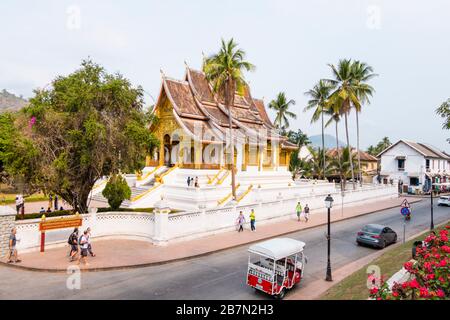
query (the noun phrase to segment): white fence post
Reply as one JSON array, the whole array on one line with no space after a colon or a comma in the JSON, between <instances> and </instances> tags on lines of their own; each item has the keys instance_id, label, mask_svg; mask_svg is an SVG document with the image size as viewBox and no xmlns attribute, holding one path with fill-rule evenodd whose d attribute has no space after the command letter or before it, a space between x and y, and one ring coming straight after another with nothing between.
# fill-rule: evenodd
<instances>
[{"instance_id":1,"label":"white fence post","mask_svg":"<svg viewBox=\"0 0 450 320\"><path fill-rule=\"evenodd\" d=\"M170 208L164 200L160 200L155 204L154 215L155 220L154 223L154 230L153 243L156 245L167 245L168 239L169 228L168 221L169 223L168 216L171 210Z\"/></svg>"}]
</instances>

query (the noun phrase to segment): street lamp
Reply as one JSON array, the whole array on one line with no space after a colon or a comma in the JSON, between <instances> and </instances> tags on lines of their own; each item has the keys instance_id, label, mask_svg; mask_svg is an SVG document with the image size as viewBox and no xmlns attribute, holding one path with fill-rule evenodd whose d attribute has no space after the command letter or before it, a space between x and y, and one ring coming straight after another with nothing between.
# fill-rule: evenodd
<instances>
[{"instance_id":1,"label":"street lamp","mask_svg":"<svg viewBox=\"0 0 450 320\"><path fill-rule=\"evenodd\" d=\"M327 209L328 218L327 231L327 260L326 281L332 281L331 269L330 254L330 238L331 240L330 233L330 223L331 225L330 217L330 213L332 205L334 200L329 193L328 195L325 199L325 205Z\"/></svg>"},{"instance_id":2,"label":"street lamp","mask_svg":"<svg viewBox=\"0 0 450 320\"><path fill-rule=\"evenodd\" d=\"M433 230L434 229L434 225L433 210L433 183L431 183L430 196L431 204L430 202L431 208L431 217L430 230Z\"/></svg>"}]
</instances>

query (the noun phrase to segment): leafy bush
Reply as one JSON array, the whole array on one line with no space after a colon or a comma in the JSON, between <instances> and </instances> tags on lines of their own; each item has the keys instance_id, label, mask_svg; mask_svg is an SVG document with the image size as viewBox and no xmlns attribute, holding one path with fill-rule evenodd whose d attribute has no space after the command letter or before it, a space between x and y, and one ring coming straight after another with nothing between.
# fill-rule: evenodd
<instances>
[{"instance_id":1,"label":"leafy bush","mask_svg":"<svg viewBox=\"0 0 450 320\"><path fill-rule=\"evenodd\" d=\"M444 300L450 298L450 244L448 236L449 224L437 234L430 234L425 238L425 245L416 247L416 260L404 263L404 267L410 275L410 279L402 283L395 283L390 290L385 281L379 287L375 286L370 289L370 297L379 300L429 299L434 300Z\"/></svg>"},{"instance_id":2,"label":"leafy bush","mask_svg":"<svg viewBox=\"0 0 450 320\"><path fill-rule=\"evenodd\" d=\"M51 217L55 217L72 215L75 213L71 210L57 210L59 211L55 211L48 213L46 211L45 215L47 218ZM32 214L27 214L24 216L20 215L22 214L16 215L16 220L20 220L37 219L42 217L43 213L30 213Z\"/></svg>"},{"instance_id":3,"label":"leafy bush","mask_svg":"<svg viewBox=\"0 0 450 320\"><path fill-rule=\"evenodd\" d=\"M129 200L131 196L131 190L126 181L121 175L114 174L109 180L106 185L103 191L102 190L102 194L108 201L108 203L113 210L117 210L121 205L124 200Z\"/></svg>"}]
</instances>

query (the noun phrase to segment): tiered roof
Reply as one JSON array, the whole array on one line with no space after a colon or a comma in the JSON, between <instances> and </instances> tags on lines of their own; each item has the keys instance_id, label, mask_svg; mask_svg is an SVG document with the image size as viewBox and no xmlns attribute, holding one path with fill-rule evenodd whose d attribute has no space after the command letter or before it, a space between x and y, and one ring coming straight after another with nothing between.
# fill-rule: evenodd
<instances>
[{"instance_id":1,"label":"tiered roof","mask_svg":"<svg viewBox=\"0 0 450 320\"><path fill-rule=\"evenodd\" d=\"M213 134L213 138L200 140L204 142L211 142L222 143L229 128L228 110L220 99L213 93L212 89L203 72L187 67L184 80L177 80L169 78L162 74L162 83L160 95L156 104L155 111L162 105L164 100L168 99L172 104L174 117L181 127L195 140L199 140L198 134L193 127L201 128L203 136L205 130ZM235 94L234 104L231 108L232 122L232 129L237 140L244 142L256 143L258 135L264 134L267 138L278 140L282 148L291 149L297 149L296 145L291 143L284 137L275 132L275 127L268 116L262 100L252 98L248 85L243 95Z\"/></svg>"}]
</instances>

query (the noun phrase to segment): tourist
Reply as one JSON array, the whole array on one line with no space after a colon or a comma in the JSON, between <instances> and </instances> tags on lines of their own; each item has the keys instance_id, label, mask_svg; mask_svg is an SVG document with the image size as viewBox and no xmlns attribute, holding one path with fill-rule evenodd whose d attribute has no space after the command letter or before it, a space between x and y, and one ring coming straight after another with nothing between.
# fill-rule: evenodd
<instances>
[{"instance_id":1,"label":"tourist","mask_svg":"<svg viewBox=\"0 0 450 320\"><path fill-rule=\"evenodd\" d=\"M48 207L47 211L45 212L50 213L52 212L51 207Z\"/></svg>"},{"instance_id":2,"label":"tourist","mask_svg":"<svg viewBox=\"0 0 450 320\"><path fill-rule=\"evenodd\" d=\"M251 231L255 231L256 230L255 225L255 214L254 209L251 209L250 218Z\"/></svg>"},{"instance_id":3,"label":"tourist","mask_svg":"<svg viewBox=\"0 0 450 320\"><path fill-rule=\"evenodd\" d=\"M188 176L187 181L187 186L190 187L191 182L191 178L192 177Z\"/></svg>"},{"instance_id":4,"label":"tourist","mask_svg":"<svg viewBox=\"0 0 450 320\"><path fill-rule=\"evenodd\" d=\"M49 199L48 208L51 208L53 204L53 198L52 194L49 194Z\"/></svg>"},{"instance_id":5,"label":"tourist","mask_svg":"<svg viewBox=\"0 0 450 320\"><path fill-rule=\"evenodd\" d=\"M75 228L74 230L69 237L69 238L68 242L71 247L70 254L69 252L70 262L71 262L75 260L75 257L78 252L78 228Z\"/></svg>"},{"instance_id":6,"label":"tourist","mask_svg":"<svg viewBox=\"0 0 450 320\"><path fill-rule=\"evenodd\" d=\"M64 209L62 205L59 209L61 211L65 210Z\"/></svg>"},{"instance_id":7,"label":"tourist","mask_svg":"<svg viewBox=\"0 0 450 320\"><path fill-rule=\"evenodd\" d=\"M19 198L21 209L21 214L23 218L25 214L25 201L22 194L21 195L20 193Z\"/></svg>"},{"instance_id":8,"label":"tourist","mask_svg":"<svg viewBox=\"0 0 450 320\"><path fill-rule=\"evenodd\" d=\"M17 215L19 215L19 212L21 208L21 205L19 195L16 195L15 201L16 207Z\"/></svg>"},{"instance_id":9,"label":"tourist","mask_svg":"<svg viewBox=\"0 0 450 320\"><path fill-rule=\"evenodd\" d=\"M298 202L296 208L296 212L298 219L298 221L301 221L301 217L302 207L300 202Z\"/></svg>"},{"instance_id":10,"label":"tourist","mask_svg":"<svg viewBox=\"0 0 450 320\"><path fill-rule=\"evenodd\" d=\"M195 183L194 185L197 189L199 187L198 178L198 176L195 177Z\"/></svg>"},{"instance_id":11,"label":"tourist","mask_svg":"<svg viewBox=\"0 0 450 320\"><path fill-rule=\"evenodd\" d=\"M306 204L304 210L304 214L306 222L308 222L309 218L309 214L310 208L309 209L308 204Z\"/></svg>"},{"instance_id":12,"label":"tourist","mask_svg":"<svg viewBox=\"0 0 450 320\"><path fill-rule=\"evenodd\" d=\"M93 253L92 246L90 240L91 234L91 230L89 226L87 229L87 234L88 250L89 254L93 257L97 256Z\"/></svg>"},{"instance_id":13,"label":"tourist","mask_svg":"<svg viewBox=\"0 0 450 320\"><path fill-rule=\"evenodd\" d=\"M58 197L59 196L55 195L54 200L54 210L57 211L58 209Z\"/></svg>"},{"instance_id":14,"label":"tourist","mask_svg":"<svg viewBox=\"0 0 450 320\"><path fill-rule=\"evenodd\" d=\"M237 219L238 228L238 232L244 231L243 227L245 222L246 222L245 217L242 211L240 211L240 213Z\"/></svg>"},{"instance_id":15,"label":"tourist","mask_svg":"<svg viewBox=\"0 0 450 320\"><path fill-rule=\"evenodd\" d=\"M78 262L79 265L81 262L82 261L84 265L88 265L86 258L88 254L88 246L89 246L87 234L88 233L86 229L83 234L80 238L79 240L80 252L80 256Z\"/></svg>"},{"instance_id":16,"label":"tourist","mask_svg":"<svg viewBox=\"0 0 450 320\"><path fill-rule=\"evenodd\" d=\"M45 212L45 211L44 207L41 207L40 212L42 214L46 213Z\"/></svg>"},{"instance_id":17,"label":"tourist","mask_svg":"<svg viewBox=\"0 0 450 320\"><path fill-rule=\"evenodd\" d=\"M9 254L7 263L18 263L22 261L19 258L18 260L18 255L16 247L17 241L18 241L16 237L16 228L12 228L11 233L9 239Z\"/></svg>"}]
</instances>

